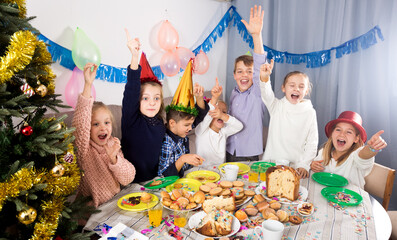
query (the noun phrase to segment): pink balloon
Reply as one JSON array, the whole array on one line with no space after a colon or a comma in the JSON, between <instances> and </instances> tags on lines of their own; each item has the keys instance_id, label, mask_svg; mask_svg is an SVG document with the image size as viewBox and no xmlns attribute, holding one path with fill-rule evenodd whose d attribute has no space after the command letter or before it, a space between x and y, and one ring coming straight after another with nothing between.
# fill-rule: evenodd
<instances>
[{"instance_id":1,"label":"pink balloon","mask_svg":"<svg viewBox=\"0 0 397 240\"><path fill-rule=\"evenodd\" d=\"M207 72L209 67L209 60L206 54L201 50L200 49L200 53L196 55L195 59L194 60L194 67L193 69L194 73L199 74L203 74Z\"/></svg>"},{"instance_id":2,"label":"pink balloon","mask_svg":"<svg viewBox=\"0 0 397 240\"><path fill-rule=\"evenodd\" d=\"M83 91L84 83L84 76L82 71L76 66L73 71L72 75L65 88L65 99L68 105L72 107L75 109L77 101L79 94ZM91 95L94 99L95 101L96 97L96 92L94 86L92 85L91 91Z\"/></svg>"},{"instance_id":3,"label":"pink balloon","mask_svg":"<svg viewBox=\"0 0 397 240\"><path fill-rule=\"evenodd\" d=\"M165 75L170 77L175 75L179 72L180 68L180 63L177 55L176 52L174 52L168 51L164 53L160 61L160 67L162 71Z\"/></svg>"},{"instance_id":4,"label":"pink balloon","mask_svg":"<svg viewBox=\"0 0 397 240\"><path fill-rule=\"evenodd\" d=\"M170 51L176 48L179 42L179 36L176 30L167 19L162 24L159 30L158 35L158 40L159 46L165 50L170 50Z\"/></svg>"},{"instance_id":5,"label":"pink balloon","mask_svg":"<svg viewBox=\"0 0 397 240\"><path fill-rule=\"evenodd\" d=\"M180 61L180 67L183 69L185 69L187 65L191 58L194 58L194 53L190 50L184 47L177 47L176 50L176 54L177 54Z\"/></svg>"}]
</instances>

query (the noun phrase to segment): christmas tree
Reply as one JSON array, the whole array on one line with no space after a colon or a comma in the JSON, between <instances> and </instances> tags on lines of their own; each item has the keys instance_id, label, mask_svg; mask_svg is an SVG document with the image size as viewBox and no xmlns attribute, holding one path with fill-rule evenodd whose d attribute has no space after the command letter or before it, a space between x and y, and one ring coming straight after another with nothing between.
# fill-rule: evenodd
<instances>
[{"instance_id":1,"label":"christmas tree","mask_svg":"<svg viewBox=\"0 0 397 240\"><path fill-rule=\"evenodd\" d=\"M79 239L89 239L89 234L74 233L77 227L77 220L91 208L83 207L87 203L83 198L71 203L66 199L74 194L79 183L81 174L76 162L76 158L74 154L72 128L67 128L63 121L67 115L59 118L45 116L47 109L58 112L57 108L65 107L54 92L55 87L54 82L55 76L50 67L52 60L44 42L38 40L36 36L39 32L31 26L29 22L32 18L26 18L25 0L0 0L0 140L0 238L11 239Z\"/></svg>"}]
</instances>

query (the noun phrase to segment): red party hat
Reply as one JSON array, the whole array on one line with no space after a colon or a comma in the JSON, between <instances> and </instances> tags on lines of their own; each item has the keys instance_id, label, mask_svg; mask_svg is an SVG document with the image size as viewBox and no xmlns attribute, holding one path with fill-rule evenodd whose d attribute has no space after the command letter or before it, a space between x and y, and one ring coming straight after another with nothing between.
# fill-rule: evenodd
<instances>
[{"instance_id":1,"label":"red party hat","mask_svg":"<svg viewBox=\"0 0 397 240\"><path fill-rule=\"evenodd\" d=\"M141 75L140 77L141 83L148 82L153 82L158 83L161 87L162 85L161 83L155 75L147 60L146 56L144 52L142 52L139 65L141 66Z\"/></svg>"}]
</instances>

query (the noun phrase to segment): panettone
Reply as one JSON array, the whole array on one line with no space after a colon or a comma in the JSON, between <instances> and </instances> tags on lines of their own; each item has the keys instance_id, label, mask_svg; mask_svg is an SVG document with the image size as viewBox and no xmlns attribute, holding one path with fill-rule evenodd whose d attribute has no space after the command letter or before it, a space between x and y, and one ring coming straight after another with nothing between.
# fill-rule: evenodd
<instances>
[{"instance_id":1,"label":"panettone","mask_svg":"<svg viewBox=\"0 0 397 240\"><path fill-rule=\"evenodd\" d=\"M211 237L222 236L224 236L231 233L232 231L232 225L233 217L231 213L225 210L221 209L222 210L217 210L211 211L202 219L196 229L197 232L203 235Z\"/></svg>"},{"instance_id":2,"label":"panettone","mask_svg":"<svg viewBox=\"0 0 397 240\"><path fill-rule=\"evenodd\" d=\"M292 168L287 166L281 165L276 165L278 166L270 167L266 172L266 193L269 198L274 197L283 197L288 199L292 201L296 200L298 198L299 194L300 179L296 171Z\"/></svg>"}]
</instances>

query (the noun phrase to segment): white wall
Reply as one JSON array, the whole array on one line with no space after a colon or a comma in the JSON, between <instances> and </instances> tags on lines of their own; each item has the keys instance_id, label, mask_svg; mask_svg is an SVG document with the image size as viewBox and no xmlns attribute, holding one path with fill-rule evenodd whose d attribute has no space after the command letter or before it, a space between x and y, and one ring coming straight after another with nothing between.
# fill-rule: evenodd
<instances>
[{"instance_id":1,"label":"white wall","mask_svg":"<svg viewBox=\"0 0 397 240\"><path fill-rule=\"evenodd\" d=\"M157 42L157 32L162 21L168 19L179 34L179 46L185 47L192 50L202 43L203 41L218 23L230 6L230 3L220 0L119 0L115 1L93 0L39 0L26 0L27 16L37 16L30 23L49 39L70 50L72 49L74 32L78 26L93 40L100 50L103 64L118 67L127 67L130 61L130 53L126 45L126 39L124 28L128 29L132 37L139 37L144 50L152 67L160 64L161 52ZM205 90L211 90L217 76L221 84L226 87L227 30L225 35L217 40L210 52L207 53L210 63L209 71L203 75L193 74L193 81L199 83L204 86ZM106 104L121 104L125 84L111 83L101 80L96 80L94 84L98 101L102 101ZM65 87L72 75L71 71L56 63L51 66L57 76L55 92L59 94L64 94ZM164 96L172 96L178 85L182 72L173 77L165 77L163 86ZM65 100L64 95L59 99Z\"/></svg>"}]
</instances>

